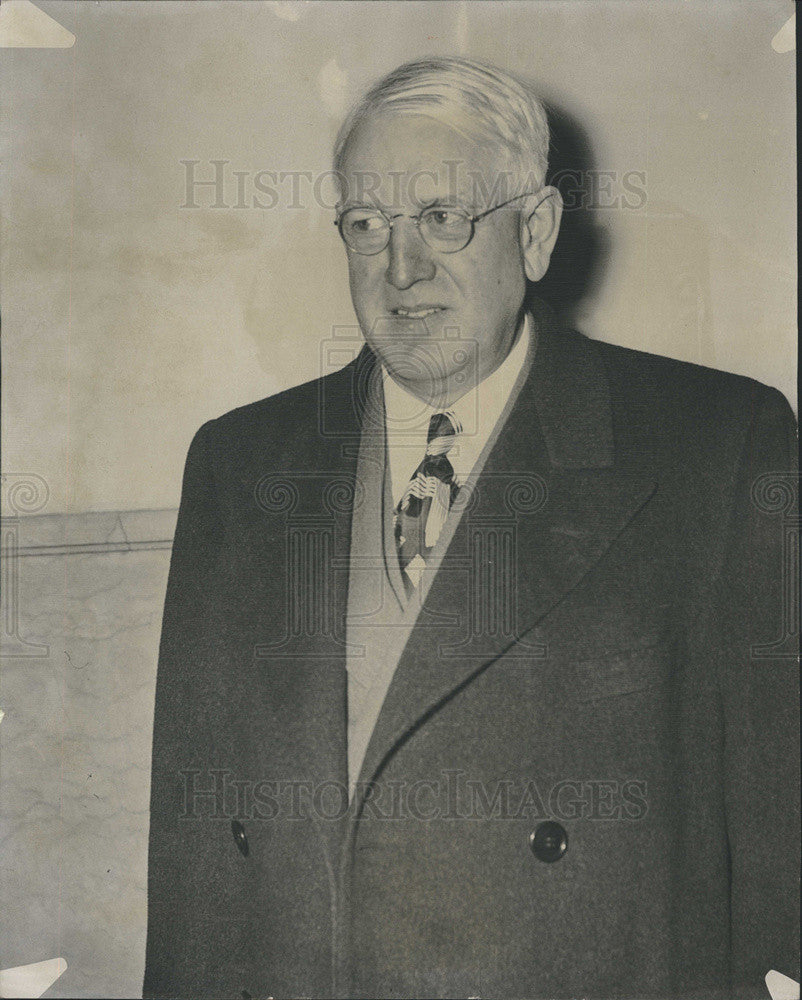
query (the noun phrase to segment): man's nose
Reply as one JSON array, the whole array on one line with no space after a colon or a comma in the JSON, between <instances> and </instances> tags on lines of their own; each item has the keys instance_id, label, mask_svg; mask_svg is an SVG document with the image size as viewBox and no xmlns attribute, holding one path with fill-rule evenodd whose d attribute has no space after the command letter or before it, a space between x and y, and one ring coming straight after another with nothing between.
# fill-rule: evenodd
<instances>
[{"instance_id":1,"label":"man's nose","mask_svg":"<svg viewBox=\"0 0 802 1000\"><path fill-rule=\"evenodd\" d=\"M389 256L387 279L397 289L405 289L422 280L430 280L435 276L436 267L430 248L425 244L414 222L409 219L398 217L394 221L388 246Z\"/></svg>"}]
</instances>

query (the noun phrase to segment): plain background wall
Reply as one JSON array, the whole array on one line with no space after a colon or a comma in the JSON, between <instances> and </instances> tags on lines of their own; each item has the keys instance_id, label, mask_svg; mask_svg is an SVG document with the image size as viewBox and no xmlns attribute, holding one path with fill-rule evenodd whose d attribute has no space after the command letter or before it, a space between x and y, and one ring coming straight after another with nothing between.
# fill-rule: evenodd
<instances>
[{"instance_id":1,"label":"plain background wall","mask_svg":"<svg viewBox=\"0 0 802 1000\"><path fill-rule=\"evenodd\" d=\"M212 192L198 189L198 209L184 209L186 159L198 160L197 179L213 177L212 159L226 160L226 202L237 202L235 170L248 172L247 185L258 170L320 172L328 169L331 143L342 114L364 85L403 60L428 53L464 53L528 75L583 131L597 170L645 173L646 204L636 210L601 208L594 222L607 250L573 318L588 335L752 376L795 397L795 252L794 54L775 52L770 42L794 10L791 1L541 2L526 3L370 3L44 2L40 6L77 36L73 49L12 49L2 52L2 103L11 126L4 143L2 294L4 329L4 470L42 475L51 490L45 513L176 507L187 444L201 421L319 374L321 346L335 326L353 324L343 251L329 210L309 203L294 208L288 182L275 209L211 209Z\"/></svg>"}]
</instances>

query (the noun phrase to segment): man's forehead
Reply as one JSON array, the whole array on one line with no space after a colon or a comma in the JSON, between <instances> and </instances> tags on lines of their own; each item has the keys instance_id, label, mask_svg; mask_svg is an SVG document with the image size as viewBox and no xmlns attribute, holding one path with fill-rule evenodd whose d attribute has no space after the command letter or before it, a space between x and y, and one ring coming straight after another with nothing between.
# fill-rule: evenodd
<instances>
[{"instance_id":1,"label":"man's forehead","mask_svg":"<svg viewBox=\"0 0 802 1000\"><path fill-rule=\"evenodd\" d=\"M422 207L435 201L454 200L467 205L481 207L486 192L510 185L511 177L504 177L506 158L488 143L460 132L450 124L421 115L384 113L375 115L358 125L348 143L341 167L347 189L342 200L347 203L372 203L386 209L401 207Z\"/></svg>"}]
</instances>

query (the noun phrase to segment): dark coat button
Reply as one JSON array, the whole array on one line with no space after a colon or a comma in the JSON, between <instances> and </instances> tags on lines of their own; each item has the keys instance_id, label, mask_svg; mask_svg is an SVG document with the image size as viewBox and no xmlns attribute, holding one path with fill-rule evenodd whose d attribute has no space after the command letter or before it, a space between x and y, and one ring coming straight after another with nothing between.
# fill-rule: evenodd
<instances>
[{"instance_id":1,"label":"dark coat button","mask_svg":"<svg viewBox=\"0 0 802 1000\"><path fill-rule=\"evenodd\" d=\"M232 820L231 827L232 831L237 847L243 856L247 857L249 852L248 842L244 827L241 823L236 820Z\"/></svg>"},{"instance_id":2,"label":"dark coat button","mask_svg":"<svg viewBox=\"0 0 802 1000\"><path fill-rule=\"evenodd\" d=\"M566 831L558 822L548 821L539 825L535 831L531 833L529 839L531 848L536 857L543 862L550 863L560 860L568 849L568 840Z\"/></svg>"}]
</instances>

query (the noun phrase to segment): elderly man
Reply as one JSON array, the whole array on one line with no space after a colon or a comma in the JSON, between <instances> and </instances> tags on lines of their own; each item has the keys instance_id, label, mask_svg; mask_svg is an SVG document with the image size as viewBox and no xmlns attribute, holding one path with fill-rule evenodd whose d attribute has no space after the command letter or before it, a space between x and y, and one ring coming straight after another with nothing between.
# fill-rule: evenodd
<instances>
[{"instance_id":1,"label":"elderly man","mask_svg":"<svg viewBox=\"0 0 802 1000\"><path fill-rule=\"evenodd\" d=\"M772 512L771 496L794 494L795 422L781 395L753 381L600 343L560 329L549 310L526 293L545 275L560 226L561 195L545 184L548 134L543 108L521 83L495 68L464 59L434 59L401 66L371 90L343 125L334 154L343 194L336 219L347 253L353 304L367 345L340 371L212 420L198 431L188 455L165 610L154 722L146 995L176 997L763 997L770 968L797 978L797 669L784 644L783 522Z\"/></svg>"}]
</instances>

